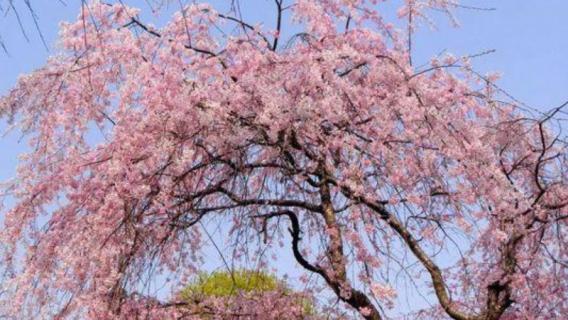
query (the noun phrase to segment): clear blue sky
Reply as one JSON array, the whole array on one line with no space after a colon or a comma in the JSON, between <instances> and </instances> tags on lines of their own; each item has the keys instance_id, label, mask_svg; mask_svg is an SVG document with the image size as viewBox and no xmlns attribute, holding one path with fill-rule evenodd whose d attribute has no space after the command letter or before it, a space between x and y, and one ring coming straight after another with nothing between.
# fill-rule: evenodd
<instances>
[{"instance_id":1,"label":"clear blue sky","mask_svg":"<svg viewBox=\"0 0 568 320\"><path fill-rule=\"evenodd\" d=\"M543 111L555 107L568 100L568 25L566 13L568 13L568 0L471 0L462 2L468 5L483 7L494 7L496 11L457 10L457 17L462 27L456 29L442 22L437 31L427 30L420 31L415 37L414 65L420 65L442 50L459 55L472 54L495 48L495 53L474 60L474 67L481 72L498 71L503 75L499 85L520 100ZM53 45L57 37L57 28L59 21L73 19L79 11L80 0L64 0L68 3L65 7L55 0L31 0L39 17L40 27L50 48L49 53L44 47L23 6L21 11L30 41L24 38L14 17L0 18L0 33L6 44L10 55L0 52L0 95L4 94L16 81L20 74L29 72L43 64L49 55L56 52ZM23 145L17 141L17 135L12 134L0 140L0 181L14 176L17 161L17 155L25 149ZM246 15L253 21L272 21L271 0L260 0L261 6L256 6ZM148 12L149 10L145 0L122 0L130 4L136 4ZM0 131L6 126L0 121ZM155 19L163 21L168 16Z\"/></svg>"}]
</instances>

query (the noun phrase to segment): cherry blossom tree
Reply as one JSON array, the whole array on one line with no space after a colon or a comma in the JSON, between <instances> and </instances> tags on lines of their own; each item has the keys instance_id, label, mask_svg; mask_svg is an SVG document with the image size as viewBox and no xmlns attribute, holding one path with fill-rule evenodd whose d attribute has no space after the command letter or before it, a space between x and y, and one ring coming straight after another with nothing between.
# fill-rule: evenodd
<instances>
[{"instance_id":1,"label":"cherry blossom tree","mask_svg":"<svg viewBox=\"0 0 568 320\"><path fill-rule=\"evenodd\" d=\"M325 290L320 294L333 296L340 304L329 308L347 309L365 319L385 319L395 316L425 319L490 320L499 319L564 319L568 314L568 269L566 144L555 121L563 106L535 117L506 100L492 77L473 71L467 58L435 58L429 67L413 67L409 50L412 31L426 20L429 8L449 12L460 5L452 0L405 0L398 14L410 22L408 30L400 31L382 17L382 0L274 0L276 26L259 25L200 2L183 7L160 29L143 22L135 8L95 1L85 4L76 22L61 25L60 52L34 73L24 76L0 102L0 114L25 135L31 150L22 156L16 179L4 186L5 196L16 200L4 210L3 257L7 277L3 304L15 318L127 318L162 305L155 297L134 298L148 277L178 273L182 279L196 274L208 233L204 221L218 221L232 242L231 259L245 261L256 257L262 265L277 268L280 260L268 258L267 251L289 250L307 277L316 278ZM429 304L405 311L393 309L413 289ZM300 31L285 39L285 25ZM178 318L184 315L167 313L149 318ZM404 290L401 279L415 287Z\"/></svg>"}]
</instances>

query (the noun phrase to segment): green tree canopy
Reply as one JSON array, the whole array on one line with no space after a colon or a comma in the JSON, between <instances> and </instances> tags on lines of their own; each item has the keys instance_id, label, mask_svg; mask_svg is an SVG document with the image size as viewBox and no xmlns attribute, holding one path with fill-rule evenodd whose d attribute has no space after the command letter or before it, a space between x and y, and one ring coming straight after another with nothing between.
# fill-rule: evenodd
<instances>
[{"instance_id":1,"label":"green tree canopy","mask_svg":"<svg viewBox=\"0 0 568 320\"><path fill-rule=\"evenodd\" d=\"M283 290L288 291L284 282L278 279L273 275L267 272L250 270L238 270L233 272L223 271L217 271L210 273L202 273L197 277L186 287L180 293L180 297L184 300L192 300L197 297L228 297L240 294L260 293L278 290Z\"/></svg>"},{"instance_id":2,"label":"green tree canopy","mask_svg":"<svg viewBox=\"0 0 568 320\"><path fill-rule=\"evenodd\" d=\"M299 306L305 316L314 316L315 312L315 308L312 300L305 295L294 291L283 280L279 279L273 274L264 271L240 269L233 271L216 271L209 273L204 272L196 277L183 289L179 292L179 299L192 304L203 304L206 309L211 301L221 301L228 305L242 304L247 302L251 303L257 300L261 301L263 297L287 300L288 302L297 307Z\"/></svg>"}]
</instances>

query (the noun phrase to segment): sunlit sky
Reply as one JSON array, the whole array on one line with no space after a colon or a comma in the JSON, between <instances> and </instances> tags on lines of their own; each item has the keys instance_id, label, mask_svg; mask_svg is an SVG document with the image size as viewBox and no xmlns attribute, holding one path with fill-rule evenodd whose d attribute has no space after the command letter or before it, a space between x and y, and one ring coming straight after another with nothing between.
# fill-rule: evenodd
<instances>
[{"instance_id":1,"label":"sunlit sky","mask_svg":"<svg viewBox=\"0 0 568 320\"><path fill-rule=\"evenodd\" d=\"M456 14L460 28L451 27L447 20L439 20L437 31L427 26L414 36L413 57L415 65L426 63L435 55L443 51L457 55L467 55L492 50L496 52L473 60L473 67L480 72L496 71L503 75L498 84L514 97L528 105L543 111L554 108L568 99L568 43L566 15L568 11L568 0L474 0L462 2L467 5L496 9L491 11L458 9ZM19 9L25 27L26 37L22 32L14 15L10 14L4 18L0 18L0 33L9 53L0 52L0 95L6 93L15 83L19 75L30 72L44 64L49 56L56 53L57 28L59 21L72 20L79 11L81 0L65 0L66 6L55 0L32 0L41 31L49 48L45 48L25 7ZM17 155L25 149L25 143L19 142L17 134L12 133L0 140L0 181L14 176L17 162ZM259 6L242 7L249 21L264 21L267 25L273 22L272 0L261 0ZM126 3L141 7L147 20L153 20L158 25L167 20L169 13L156 16L151 14L146 0L122 0ZM389 17L395 17L390 6L384 5ZM0 130L6 125L0 121ZM218 4L226 1L211 1Z\"/></svg>"}]
</instances>

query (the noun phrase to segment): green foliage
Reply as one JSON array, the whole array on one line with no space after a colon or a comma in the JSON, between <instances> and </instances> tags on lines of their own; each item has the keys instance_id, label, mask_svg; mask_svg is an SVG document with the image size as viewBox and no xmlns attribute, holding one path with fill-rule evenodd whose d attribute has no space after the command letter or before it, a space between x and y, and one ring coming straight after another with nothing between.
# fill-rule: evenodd
<instances>
[{"instance_id":1,"label":"green foliage","mask_svg":"<svg viewBox=\"0 0 568 320\"><path fill-rule=\"evenodd\" d=\"M295 296L295 293L287 287L285 282L279 279L274 275L263 271L245 270L237 270L231 273L227 271L218 271L210 273L202 273L191 282L190 284L180 291L179 296L182 300L190 302L199 302L206 298L230 298L239 295L250 295L274 291L280 291L285 295ZM297 296L297 303L301 305L305 315L314 315L315 309L313 302L308 298Z\"/></svg>"},{"instance_id":2,"label":"green foliage","mask_svg":"<svg viewBox=\"0 0 568 320\"><path fill-rule=\"evenodd\" d=\"M198 297L227 297L234 296L238 293L244 294L266 292L285 288L284 284L273 275L260 271L238 270L231 273L218 271L210 273L202 273L196 279L180 292L180 297L184 300L193 300Z\"/></svg>"}]
</instances>

